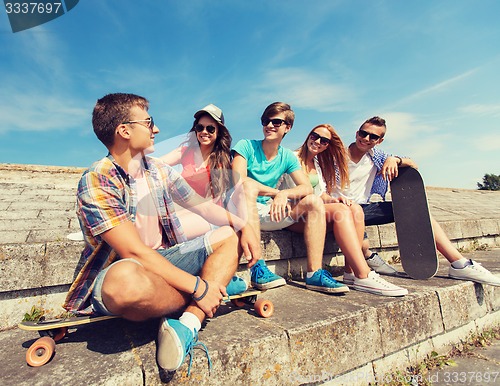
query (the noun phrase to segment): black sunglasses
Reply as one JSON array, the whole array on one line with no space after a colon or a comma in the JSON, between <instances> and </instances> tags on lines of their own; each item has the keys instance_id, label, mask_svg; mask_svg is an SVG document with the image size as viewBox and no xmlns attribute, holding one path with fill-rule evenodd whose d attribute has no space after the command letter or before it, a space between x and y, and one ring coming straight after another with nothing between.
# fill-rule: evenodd
<instances>
[{"instance_id":1,"label":"black sunglasses","mask_svg":"<svg viewBox=\"0 0 500 386\"><path fill-rule=\"evenodd\" d=\"M328 138L321 136L315 132L311 132L309 136L310 139L315 142L316 141L319 139L320 139L320 144L324 146L329 145L331 142L332 141Z\"/></svg>"},{"instance_id":2,"label":"black sunglasses","mask_svg":"<svg viewBox=\"0 0 500 386\"><path fill-rule=\"evenodd\" d=\"M369 136L369 139L372 141L380 140L381 136L371 133L366 132L365 130L360 129L359 128L358 133L361 138L366 138L364 137Z\"/></svg>"},{"instance_id":3,"label":"black sunglasses","mask_svg":"<svg viewBox=\"0 0 500 386\"><path fill-rule=\"evenodd\" d=\"M200 133L205 129L210 134L214 134L216 130L216 129L213 125L203 126L202 124L198 124L194 126L194 130L198 133Z\"/></svg>"},{"instance_id":4,"label":"black sunglasses","mask_svg":"<svg viewBox=\"0 0 500 386\"><path fill-rule=\"evenodd\" d=\"M274 127L278 127L282 125L283 123L287 123L286 122L285 120L276 118L276 119L263 118L262 120L261 118L261 122L263 126L266 126L271 122Z\"/></svg>"}]
</instances>

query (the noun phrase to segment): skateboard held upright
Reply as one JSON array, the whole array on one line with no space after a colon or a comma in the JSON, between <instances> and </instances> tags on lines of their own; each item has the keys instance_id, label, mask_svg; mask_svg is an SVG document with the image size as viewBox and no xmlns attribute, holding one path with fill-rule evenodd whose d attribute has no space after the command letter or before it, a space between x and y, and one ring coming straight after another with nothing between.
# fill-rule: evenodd
<instances>
[{"instance_id":1,"label":"skateboard held upright","mask_svg":"<svg viewBox=\"0 0 500 386\"><path fill-rule=\"evenodd\" d=\"M397 237L403 268L408 275L415 279L427 279L432 277L436 274L438 267L438 260L425 189L421 175L416 169L409 167L400 168L397 177L390 184Z\"/></svg>"}]
</instances>

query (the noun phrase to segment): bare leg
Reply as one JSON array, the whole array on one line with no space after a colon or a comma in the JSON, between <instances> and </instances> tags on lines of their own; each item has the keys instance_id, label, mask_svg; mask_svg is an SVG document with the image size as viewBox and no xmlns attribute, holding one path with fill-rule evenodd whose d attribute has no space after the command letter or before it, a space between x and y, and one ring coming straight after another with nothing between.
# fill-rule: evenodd
<instances>
[{"instance_id":1,"label":"bare leg","mask_svg":"<svg viewBox=\"0 0 500 386\"><path fill-rule=\"evenodd\" d=\"M125 261L110 268L105 277L102 289L103 300L109 311L130 320L138 321L161 316L178 312L184 309L190 302L190 294L181 293L167 283L158 275L133 262ZM200 276L206 280L227 284L236 270L238 259L237 251L238 247L238 238L232 229L228 227L222 227L212 233L210 240L214 252L208 257L202 269ZM192 312L202 321L205 317L204 312L197 307L195 303L191 303L186 311Z\"/></svg>"},{"instance_id":2,"label":"bare leg","mask_svg":"<svg viewBox=\"0 0 500 386\"><path fill-rule=\"evenodd\" d=\"M246 218L248 223L253 229L259 241L261 240L260 225L260 221L257 209L257 199L259 192L258 187L252 179L246 178L239 186L235 192L233 204L235 205L237 213L242 218Z\"/></svg>"},{"instance_id":3,"label":"bare leg","mask_svg":"<svg viewBox=\"0 0 500 386\"><path fill-rule=\"evenodd\" d=\"M308 195L301 200L292 210L290 216L295 220L301 221L299 223L293 224L286 229L296 232L304 233L304 239L307 251L307 268L308 272L314 272L322 268L323 254L326 231L326 224L324 206L322 200L318 197L314 195Z\"/></svg>"},{"instance_id":4,"label":"bare leg","mask_svg":"<svg viewBox=\"0 0 500 386\"><path fill-rule=\"evenodd\" d=\"M238 237L230 227L222 227L213 232L210 237L210 241L214 252L208 257L201 271L200 277L206 280L213 281L226 285L230 280L236 271L238 263ZM186 312L190 312L196 315L201 323L205 318L205 313L193 302L187 307Z\"/></svg>"},{"instance_id":5,"label":"bare leg","mask_svg":"<svg viewBox=\"0 0 500 386\"><path fill-rule=\"evenodd\" d=\"M328 221L332 226L336 242L338 243L346 259L346 272L354 271L355 276L359 278L366 278L370 270L366 262L362 253L359 234L351 209L344 204L340 203L325 204L325 208Z\"/></svg>"},{"instance_id":6,"label":"bare leg","mask_svg":"<svg viewBox=\"0 0 500 386\"><path fill-rule=\"evenodd\" d=\"M431 221L435 239L437 250L451 263L459 260L463 257L457 249L453 245L437 221L433 220L435 219L431 217Z\"/></svg>"}]
</instances>

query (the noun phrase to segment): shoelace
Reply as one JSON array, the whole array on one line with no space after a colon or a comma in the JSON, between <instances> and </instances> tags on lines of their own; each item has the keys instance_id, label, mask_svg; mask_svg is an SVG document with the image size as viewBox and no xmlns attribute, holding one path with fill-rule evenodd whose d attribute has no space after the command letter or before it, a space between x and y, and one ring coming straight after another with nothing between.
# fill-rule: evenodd
<instances>
[{"instance_id":1,"label":"shoelace","mask_svg":"<svg viewBox=\"0 0 500 386\"><path fill-rule=\"evenodd\" d=\"M372 279L378 283L384 286L389 289L393 287L395 287L396 286L386 281L385 279L381 278L379 274L375 273L372 275Z\"/></svg>"},{"instance_id":2,"label":"shoelace","mask_svg":"<svg viewBox=\"0 0 500 386\"><path fill-rule=\"evenodd\" d=\"M320 283L323 283L323 280L327 281L331 281L333 284L337 285L338 283L333 277L329 271L322 269L320 271Z\"/></svg>"},{"instance_id":3,"label":"shoelace","mask_svg":"<svg viewBox=\"0 0 500 386\"><path fill-rule=\"evenodd\" d=\"M260 277L266 279L273 277L274 275L269 269L266 265L260 265L260 264L254 267L255 271L255 275L258 279Z\"/></svg>"},{"instance_id":4,"label":"shoelace","mask_svg":"<svg viewBox=\"0 0 500 386\"><path fill-rule=\"evenodd\" d=\"M194 354L194 350L196 347L200 347L204 351L208 361L209 369L209 373L211 373L212 365L211 359L206 346L204 343L198 341L198 334L199 333L195 332L195 337L188 344L186 348L186 355L189 355L190 359L189 360L188 371L187 375L190 376L191 366L192 368L192 362Z\"/></svg>"},{"instance_id":5,"label":"shoelace","mask_svg":"<svg viewBox=\"0 0 500 386\"><path fill-rule=\"evenodd\" d=\"M490 273L487 269L483 267L481 263L473 262L471 260L471 264L469 265L467 265L471 267L471 268L476 270L482 273ZM466 268L467 266L466 267L463 268Z\"/></svg>"}]
</instances>

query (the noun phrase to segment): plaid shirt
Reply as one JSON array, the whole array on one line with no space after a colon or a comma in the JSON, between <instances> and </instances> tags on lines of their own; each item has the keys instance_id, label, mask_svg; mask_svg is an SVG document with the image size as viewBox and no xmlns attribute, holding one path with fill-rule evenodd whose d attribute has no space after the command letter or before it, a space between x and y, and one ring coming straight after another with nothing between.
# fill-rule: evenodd
<instances>
[{"instance_id":1,"label":"plaid shirt","mask_svg":"<svg viewBox=\"0 0 500 386\"><path fill-rule=\"evenodd\" d=\"M77 214L86 244L82 254L80 262L84 264L69 290L64 306L67 311L83 314L93 313L90 304L90 296L98 273L120 258L114 250L102 239L101 234L127 221L135 222L137 206L136 181L123 170L114 160L113 156L109 155L93 164L82 176L79 183L77 195ZM157 211L159 220L162 227L164 244L167 248L187 240L179 221L175 213L174 202L181 204L187 203L194 193L192 189L179 174L167 165L156 159L148 157L144 159L143 165L146 177Z\"/></svg>"},{"instance_id":2,"label":"plaid shirt","mask_svg":"<svg viewBox=\"0 0 500 386\"><path fill-rule=\"evenodd\" d=\"M386 199L385 197L389 187L388 181L383 179L382 175L379 173L381 170L387 158L391 155L377 148L373 148L368 154L373 162L377 170L377 173L371 188L370 195L377 194L381 196L384 202ZM407 158L406 156L402 158Z\"/></svg>"}]
</instances>

